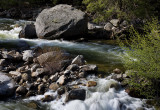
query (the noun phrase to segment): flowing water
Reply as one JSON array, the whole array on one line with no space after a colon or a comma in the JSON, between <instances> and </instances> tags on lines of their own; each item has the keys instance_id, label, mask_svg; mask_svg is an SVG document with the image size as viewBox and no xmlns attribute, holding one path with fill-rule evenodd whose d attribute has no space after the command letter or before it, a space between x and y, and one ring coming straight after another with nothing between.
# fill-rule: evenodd
<instances>
[{"instance_id":1,"label":"flowing water","mask_svg":"<svg viewBox=\"0 0 160 110\"><path fill-rule=\"evenodd\" d=\"M136 98L131 97L125 92L123 88L120 87L118 82L109 78L111 77L109 76L105 78L98 78L95 76L90 76L85 80L81 82L87 82L87 80L92 80L97 82L98 83L96 87L86 88L88 87L82 86L80 87L84 89L87 91L87 92L85 101L81 101L77 100L69 102L70 103L65 104L64 99L65 101L65 95L60 98L60 99L49 102L43 103L39 100L42 98L46 95L49 94L55 96L57 95L57 93L52 91L48 91L43 95L39 95L25 99L14 100L4 101L0 102L0 110L35 110L34 106L36 102L36 109L41 110L135 110L139 108L140 107L142 107L147 110L151 110L155 108L152 108L154 107L148 108L147 107L143 100ZM1 48L13 48L17 46L19 41L25 41L33 48L37 46L42 46L40 47L49 46L54 46L59 47L75 55L79 55L80 54L84 56L88 63L98 64L99 70L105 73L111 73L112 70L118 67L118 68L123 69L123 67L120 58L121 60L121 54L123 51L116 45L108 43L93 42L81 43L76 43L67 41L53 40L47 41L49 40L31 39L33 40L25 39L18 39L18 34L22 28L23 25L27 23L31 23L31 21L29 21L17 20L0 18L0 44ZM110 88L111 85L116 85L115 88ZM77 81L73 82L72 81L72 85L77 83L75 82Z\"/></svg>"}]
</instances>

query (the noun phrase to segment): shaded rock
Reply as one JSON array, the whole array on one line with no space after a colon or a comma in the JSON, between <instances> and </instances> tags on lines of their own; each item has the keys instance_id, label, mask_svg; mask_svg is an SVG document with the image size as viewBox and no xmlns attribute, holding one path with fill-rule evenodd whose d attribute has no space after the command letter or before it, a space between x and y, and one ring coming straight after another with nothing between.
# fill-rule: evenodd
<instances>
[{"instance_id":1,"label":"shaded rock","mask_svg":"<svg viewBox=\"0 0 160 110\"><path fill-rule=\"evenodd\" d=\"M86 76L86 72L80 72L78 76L81 78L84 78Z\"/></svg>"},{"instance_id":2,"label":"shaded rock","mask_svg":"<svg viewBox=\"0 0 160 110\"><path fill-rule=\"evenodd\" d=\"M0 72L0 100L6 99L8 97L13 95L15 91L15 84L13 80L3 73Z\"/></svg>"},{"instance_id":3,"label":"shaded rock","mask_svg":"<svg viewBox=\"0 0 160 110\"><path fill-rule=\"evenodd\" d=\"M71 71L75 71L79 69L79 66L77 64L73 64L69 66L68 65L67 70Z\"/></svg>"},{"instance_id":4,"label":"shaded rock","mask_svg":"<svg viewBox=\"0 0 160 110\"><path fill-rule=\"evenodd\" d=\"M49 79L52 81L50 82L56 82L58 79L58 75L56 73L55 75L51 75Z\"/></svg>"},{"instance_id":5,"label":"shaded rock","mask_svg":"<svg viewBox=\"0 0 160 110\"><path fill-rule=\"evenodd\" d=\"M64 73L65 76L69 76L71 72L70 70L65 70Z\"/></svg>"},{"instance_id":6,"label":"shaded rock","mask_svg":"<svg viewBox=\"0 0 160 110\"><path fill-rule=\"evenodd\" d=\"M38 84L38 94L43 94L45 91L45 85L44 84L40 84L39 86Z\"/></svg>"},{"instance_id":7,"label":"shaded rock","mask_svg":"<svg viewBox=\"0 0 160 110\"><path fill-rule=\"evenodd\" d=\"M4 59L0 59L0 66L6 66L7 65L7 61Z\"/></svg>"},{"instance_id":8,"label":"shaded rock","mask_svg":"<svg viewBox=\"0 0 160 110\"><path fill-rule=\"evenodd\" d=\"M29 90L26 95L26 97L35 96L36 95L35 91L31 90Z\"/></svg>"},{"instance_id":9,"label":"shaded rock","mask_svg":"<svg viewBox=\"0 0 160 110\"><path fill-rule=\"evenodd\" d=\"M25 82L26 81L30 80L30 78L28 74L27 73L23 73L25 74L22 74L22 78Z\"/></svg>"},{"instance_id":10,"label":"shaded rock","mask_svg":"<svg viewBox=\"0 0 160 110\"><path fill-rule=\"evenodd\" d=\"M111 31L113 27L113 26L109 21L106 25L105 23L104 29L108 31Z\"/></svg>"},{"instance_id":11,"label":"shaded rock","mask_svg":"<svg viewBox=\"0 0 160 110\"><path fill-rule=\"evenodd\" d=\"M21 30L19 34L19 38L25 38L32 39L37 38L35 27L35 25L33 24L27 24L27 26L26 24L22 30Z\"/></svg>"},{"instance_id":12,"label":"shaded rock","mask_svg":"<svg viewBox=\"0 0 160 110\"><path fill-rule=\"evenodd\" d=\"M26 96L26 94L28 90L27 91L26 87L22 86L19 86L16 90L16 94L24 96L25 94Z\"/></svg>"},{"instance_id":13,"label":"shaded rock","mask_svg":"<svg viewBox=\"0 0 160 110\"><path fill-rule=\"evenodd\" d=\"M50 88L51 90L56 91L59 87L59 85L55 83L53 83L49 86L49 90Z\"/></svg>"},{"instance_id":14,"label":"shaded rock","mask_svg":"<svg viewBox=\"0 0 160 110\"><path fill-rule=\"evenodd\" d=\"M61 95L65 93L65 87L61 87L57 89L58 96L59 95Z\"/></svg>"},{"instance_id":15,"label":"shaded rock","mask_svg":"<svg viewBox=\"0 0 160 110\"><path fill-rule=\"evenodd\" d=\"M93 81L88 81L86 85L88 87L92 87L97 85L97 82Z\"/></svg>"},{"instance_id":16,"label":"shaded rock","mask_svg":"<svg viewBox=\"0 0 160 110\"><path fill-rule=\"evenodd\" d=\"M23 51L23 60L28 62L32 62L33 60L34 54L32 50L27 50Z\"/></svg>"},{"instance_id":17,"label":"shaded rock","mask_svg":"<svg viewBox=\"0 0 160 110\"><path fill-rule=\"evenodd\" d=\"M85 61L83 55L78 55L77 57L73 59L71 64L78 64L76 65L81 66L85 64Z\"/></svg>"},{"instance_id":18,"label":"shaded rock","mask_svg":"<svg viewBox=\"0 0 160 110\"><path fill-rule=\"evenodd\" d=\"M40 68L40 65L38 64L34 64L31 68L31 72L35 72L37 68Z\"/></svg>"},{"instance_id":19,"label":"shaded rock","mask_svg":"<svg viewBox=\"0 0 160 110\"><path fill-rule=\"evenodd\" d=\"M66 77L63 75L61 76L60 77L57 81L57 84L64 85L66 82Z\"/></svg>"},{"instance_id":20,"label":"shaded rock","mask_svg":"<svg viewBox=\"0 0 160 110\"><path fill-rule=\"evenodd\" d=\"M71 90L66 97L66 101L65 99L66 102L73 100L85 100L86 95L86 91L83 89L74 89L76 90Z\"/></svg>"},{"instance_id":21,"label":"shaded rock","mask_svg":"<svg viewBox=\"0 0 160 110\"><path fill-rule=\"evenodd\" d=\"M70 39L76 39L80 37L78 36L82 36L86 34L87 32L87 17L85 13L81 11L76 9L69 5L63 5L62 4L55 6L55 7L43 10L39 15L36 20L35 26L36 28L36 32L38 37L44 39L55 39L59 38Z\"/></svg>"}]
</instances>

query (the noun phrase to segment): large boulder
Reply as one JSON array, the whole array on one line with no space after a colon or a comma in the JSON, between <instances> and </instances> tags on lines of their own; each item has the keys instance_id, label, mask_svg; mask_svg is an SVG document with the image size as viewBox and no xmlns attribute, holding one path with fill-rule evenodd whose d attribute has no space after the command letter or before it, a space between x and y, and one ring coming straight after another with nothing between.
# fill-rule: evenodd
<instances>
[{"instance_id":1,"label":"large boulder","mask_svg":"<svg viewBox=\"0 0 160 110\"><path fill-rule=\"evenodd\" d=\"M88 29L87 28L87 17L85 13L77 9L76 9L69 5L61 4L52 8L46 9L43 10L38 16L35 23L36 31L38 37L44 39L56 39L60 38L67 39L75 39L79 38L87 33Z\"/></svg>"},{"instance_id":2,"label":"large boulder","mask_svg":"<svg viewBox=\"0 0 160 110\"><path fill-rule=\"evenodd\" d=\"M35 25L33 24L27 24L27 26L26 24L22 30L21 30L19 34L19 38L25 38L32 39L37 38L35 27Z\"/></svg>"},{"instance_id":3,"label":"large boulder","mask_svg":"<svg viewBox=\"0 0 160 110\"><path fill-rule=\"evenodd\" d=\"M15 92L15 84L13 80L3 73L0 72L0 100L6 99L7 97L12 96Z\"/></svg>"}]
</instances>

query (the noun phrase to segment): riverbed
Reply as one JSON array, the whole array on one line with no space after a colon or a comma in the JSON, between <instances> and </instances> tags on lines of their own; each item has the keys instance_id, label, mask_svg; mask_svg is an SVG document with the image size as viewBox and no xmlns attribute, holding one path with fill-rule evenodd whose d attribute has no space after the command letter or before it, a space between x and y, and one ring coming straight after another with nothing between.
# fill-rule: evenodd
<instances>
[{"instance_id":1,"label":"riverbed","mask_svg":"<svg viewBox=\"0 0 160 110\"><path fill-rule=\"evenodd\" d=\"M60 40L56 40L28 39L18 39L18 34L24 25L28 23L32 23L32 21L16 20L10 19L0 18L0 44L1 48L13 48L18 46L20 41L24 41L28 43L32 48L40 46L41 47L59 47L70 53L74 55L83 55L88 64L96 64L99 68L100 73L104 75L104 77L100 78L96 76L90 76L85 80L83 82L90 80L97 82L97 86L89 88L83 86L79 87L87 91L86 95L86 99L83 101L78 100L72 101L68 103L65 103L65 95L58 99L50 102L41 103L40 99L49 94L54 96L58 94L52 91L48 91L43 95L38 95L33 97L15 100L16 99L10 99L6 101L0 101L0 110L56 110L136 110L140 108L146 110L150 110L155 109L146 105L144 100L136 98L130 97L120 85L120 83L110 78L109 74L111 74L113 69L118 68L124 71L122 60L123 51L115 42L117 41L107 41L105 42L100 40L85 42L80 43ZM117 88L109 88L113 84L117 85ZM77 81L71 83L76 83Z\"/></svg>"}]
</instances>

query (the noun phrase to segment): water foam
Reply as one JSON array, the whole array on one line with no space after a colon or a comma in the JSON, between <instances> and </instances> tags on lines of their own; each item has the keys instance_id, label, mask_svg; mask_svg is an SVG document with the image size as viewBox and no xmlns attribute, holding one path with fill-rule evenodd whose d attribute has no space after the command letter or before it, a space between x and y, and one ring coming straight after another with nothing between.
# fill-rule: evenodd
<instances>
[{"instance_id":1,"label":"water foam","mask_svg":"<svg viewBox=\"0 0 160 110\"><path fill-rule=\"evenodd\" d=\"M140 107L144 107L146 109L144 110L154 110L154 108L146 108L145 105L141 99L131 97L121 88L117 90L115 88L111 88L109 87L113 84L120 84L116 81L111 79L102 79L95 78L91 79L87 79L89 80L93 80L97 81L97 86L95 87L88 87L90 88L83 86L80 87L86 90L86 99L83 101L78 100L70 101L70 102L65 104L65 95L64 95L59 99L48 103L44 103L47 104L49 106L50 110L126 110L130 109L131 110L135 110ZM44 97L44 95L43 95L39 95L25 100L40 100L40 98ZM48 92L45 95L48 94L56 96L56 92L50 92L52 91Z\"/></svg>"}]
</instances>

